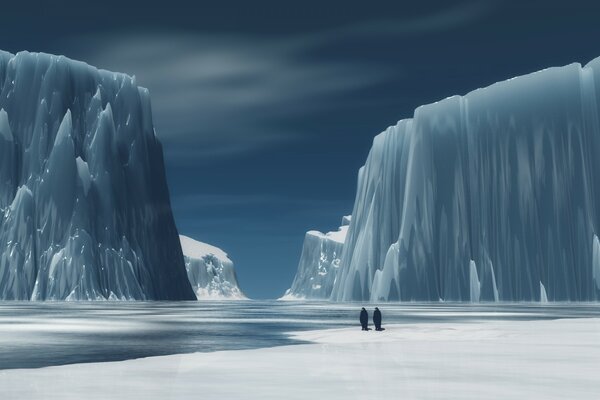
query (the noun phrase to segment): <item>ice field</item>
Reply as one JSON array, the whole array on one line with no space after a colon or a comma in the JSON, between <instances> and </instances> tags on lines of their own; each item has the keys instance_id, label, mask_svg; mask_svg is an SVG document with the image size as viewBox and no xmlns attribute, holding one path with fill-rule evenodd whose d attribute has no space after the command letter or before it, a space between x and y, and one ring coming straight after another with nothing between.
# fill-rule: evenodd
<instances>
[{"instance_id":1,"label":"ice field","mask_svg":"<svg viewBox=\"0 0 600 400\"><path fill-rule=\"evenodd\" d=\"M597 376L600 348L597 343L600 332L600 307L595 304L568 305L506 304L497 305L413 304L382 305L385 332L361 332L357 322L360 304L230 301L226 302L146 303L0 303L0 386L4 399L38 398L51 399L110 399L218 398L308 398L316 396L334 399L379 398L523 398L599 398L600 386Z\"/></svg>"}]
</instances>

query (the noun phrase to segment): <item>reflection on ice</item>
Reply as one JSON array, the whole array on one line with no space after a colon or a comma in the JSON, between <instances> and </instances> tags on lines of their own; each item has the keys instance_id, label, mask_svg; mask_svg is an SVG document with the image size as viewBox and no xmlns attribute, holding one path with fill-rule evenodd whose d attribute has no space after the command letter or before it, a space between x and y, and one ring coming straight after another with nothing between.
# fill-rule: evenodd
<instances>
[{"instance_id":1,"label":"reflection on ice","mask_svg":"<svg viewBox=\"0 0 600 400\"><path fill-rule=\"evenodd\" d=\"M249 350L171 355L108 363L94 363L43 368L0 371L0 385L4 399L57 398L62 400L77 399L184 399L201 397L211 399L299 399L322 398L330 400L369 399L596 399L600 390L600 381L597 376L600 347L596 346L600 329L600 318L590 318L547 320L487 320L473 323L454 317L456 322L437 323L425 322L386 325L386 332L366 332L353 328L324 329L294 333L292 337L306 344L299 346L282 346Z\"/></svg>"},{"instance_id":2,"label":"reflection on ice","mask_svg":"<svg viewBox=\"0 0 600 400\"><path fill-rule=\"evenodd\" d=\"M339 304L322 302L228 301L205 302L88 302L78 303L56 302L37 303L23 302L0 302L0 369L37 367L85 362L113 361L160 355L269 347L299 343L297 338L289 337L288 332L357 326L360 303ZM395 324L476 322L492 320L526 320L581 317L600 317L600 305L591 303L574 305L564 304L490 304L472 305L466 304L412 303L408 304L386 304L381 307L384 326ZM372 316L372 306L366 306Z\"/></svg>"}]
</instances>

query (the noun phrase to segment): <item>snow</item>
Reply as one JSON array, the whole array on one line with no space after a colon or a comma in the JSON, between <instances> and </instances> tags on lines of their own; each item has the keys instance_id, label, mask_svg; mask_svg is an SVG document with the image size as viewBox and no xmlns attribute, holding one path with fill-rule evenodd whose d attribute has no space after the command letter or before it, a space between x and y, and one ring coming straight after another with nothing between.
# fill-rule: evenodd
<instances>
[{"instance_id":1,"label":"snow","mask_svg":"<svg viewBox=\"0 0 600 400\"><path fill-rule=\"evenodd\" d=\"M329 239L330 239L338 243L343 244L345 240L347 234L348 226L342 226L336 231L328 232L325 236Z\"/></svg>"},{"instance_id":2,"label":"snow","mask_svg":"<svg viewBox=\"0 0 600 400\"><path fill-rule=\"evenodd\" d=\"M219 248L193 239L183 235L179 235L183 252L188 278L198 300L224 300L229 299L234 300L246 299L246 297L240 289L235 271L233 262L229 259L227 254Z\"/></svg>"},{"instance_id":3,"label":"snow","mask_svg":"<svg viewBox=\"0 0 600 400\"><path fill-rule=\"evenodd\" d=\"M211 254L223 261L231 262L226 253L221 249L215 246L195 240L191 238L184 235L179 235L183 253L187 257L199 259Z\"/></svg>"},{"instance_id":4,"label":"snow","mask_svg":"<svg viewBox=\"0 0 600 400\"><path fill-rule=\"evenodd\" d=\"M21 52L15 55L0 50L0 212L0 282L0 300L103 300L107 299L170 300L195 299L184 270L185 266L169 202L161 145L155 137L148 92L137 86L132 78L126 75L97 69L84 63L49 54Z\"/></svg>"},{"instance_id":5,"label":"snow","mask_svg":"<svg viewBox=\"0 0 600 400\"><path fill-rule=\"evenodd\" d=\"M80 364L34 369L0 370L0 384L4 399L129 399L133 398L156 399L206 398L241 399L295 399L318 398L337 399L380 398L435 399L591 399L600 396L600 382L597 378L597 363L600 358L600 347L596 345L600 327L600 319L565 319L529 321L493 321L474 323L429 323L386 326L383 332L362 332L359 327L294 333L293 337L308 344L259 349L163 356L119 362Z\"/></svg>"},{"instance_id":6,"label":"snow","mask_svg":"<svg viewBox=\"0 0 600 400\"><path fill-rule=\"evenodd\" d=\"M600 126L600 57L583 66L579 64L547 69L417 108L412 118L402 120L374 138L366 163L359 171L354 207L331 299L339 301L472 301L600 301L600 200L597 189L600 184Z\"/></svg>"},{"instance_id":7,"label":"snow","mask_svg":"<svg viewBox=\"0 0 600 400\"><path fill-rule=\"evenodd\" d=\"M348 230L348 224L351 218L349 215L342 218L342 224L337 231L332 231L325 234L318 231L308 231L305 236L301 255L296 275L292 284L291 288L287 290L280 300L326 299L330 296L339 268L341 254Z\"/></svg>"},{"instance_id":8,"label":"snow","mask_svg":"<svg viewBox=\"0 0 600 400\"><path fill-rule=\"evenodd\" d=\"M344 243L348 228L348 226L341 226L337 231L333 231L325 233L318 231L313 230L307 231L306 235L314 236L319 240L326 240L328 239L337 243L342 244Z\"/></svg>"}]
</instances>

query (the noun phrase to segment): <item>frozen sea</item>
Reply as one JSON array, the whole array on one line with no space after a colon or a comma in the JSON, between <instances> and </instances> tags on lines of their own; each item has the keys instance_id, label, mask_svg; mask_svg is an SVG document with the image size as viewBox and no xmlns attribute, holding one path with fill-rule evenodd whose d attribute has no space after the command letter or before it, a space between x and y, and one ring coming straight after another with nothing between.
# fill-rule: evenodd
<instances>
[{"instance_id":1,"label":"frozen sea","mask_svg":"<svg viewBox=\"0 0 600 400\"><path fill-rule=\"evenodd\" d=\"M196 302L0 302L0 369L31 368L80 363L116 361L153 356L227 350L253 349L306 343L288 333L310 330L356 327L361 303L338 304L323 302L237 301ZM384 316L384 324L396 325L422 323L478 323L487 321L542 320L569 318L600 318L600 304L485 304L411 303L407 304L379 304ZM366 305L371 314L374 305Z\"/></svg>"}]
</instances>

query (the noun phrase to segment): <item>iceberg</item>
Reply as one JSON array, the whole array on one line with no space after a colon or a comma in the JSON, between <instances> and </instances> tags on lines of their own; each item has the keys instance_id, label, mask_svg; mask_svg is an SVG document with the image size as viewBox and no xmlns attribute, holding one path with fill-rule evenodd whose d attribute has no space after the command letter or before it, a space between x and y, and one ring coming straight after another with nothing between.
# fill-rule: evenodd
<instances>
[{"instance_id":1,"label":"iceberg","mask_svg":"<svg viewBox=\"0 0 600 400\"><path fill-rule=\"evenodd\" d=\"M365 164L359 171L353 215L331 299L341 301L593 301L600 299L600 245L597 237L600 224L600 134L599 126L600 62L598 58L585 65L575 64L548 69L494 84L461 96L454 96L416 109L412 118L402 120L376 137Z\"/></svg>"},{"instance_id":2,"label":"iceberg","mask_svg":"<svg viewBox=\"0 0 600 400\"><path fill-rule=\"evenodd\" d=\"M161 145L154 133L149 92L137 85L134 77L97 69L84 63L48 54L22 52L15 55L0 50L0 300L182 300L195 298L187 277L181 248L171 210Z\"/></svg>"},{"instance_id":3,"label":"iceberg","mask_svg":"<svg viewBox=\"0 0 600 400\"><path fill-rule=\"evenodd\" d=\"M325 299L329 299L340 265L340 259L349 224L351 220L351 216L344 216L342 220L342 226L336 231L329 232L325 234L318 231L308 231L305 236L301 255L296 275L290 289L288 289L280 300Z\"/></svg>"},{"instance_id":4,"label":"iceberg","mask_svg":"<svg viewBox=\"0 0 600 400\"><path fill-rule=\"evenodd\" d=\"M246 299L246 297L240 289L238 283L233 263L225 252L219 248L202 242L197 241L184 235L180 235L180 240L183 252L188 278L198 300L223 300L228 299L237 300Z\"/></svg>"}]
</instances>

